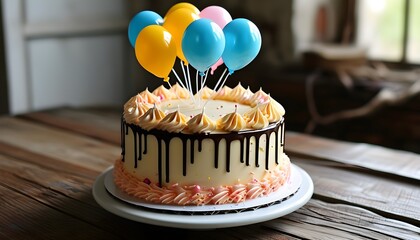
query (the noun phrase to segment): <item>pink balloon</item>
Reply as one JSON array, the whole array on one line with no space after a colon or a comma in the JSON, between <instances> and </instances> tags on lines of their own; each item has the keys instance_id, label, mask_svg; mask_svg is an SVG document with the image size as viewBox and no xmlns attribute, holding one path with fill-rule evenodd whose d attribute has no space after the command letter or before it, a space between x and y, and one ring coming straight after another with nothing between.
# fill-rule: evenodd
<instances>
[{"instance_id":1,"label":"pink balloon","mask_svg":"<svg viewBox=\"0 0 420 240\"><path fill-rule=\"evenodd\" d=\"M219 27L223 29L225 25L231 21L232 21L232 17L231 16L227 10L219 6L211 6L204 8L199 14L200 18L206 18L211 20L215 22Z\"/></svg>"},{"instance_id":2,"label":"pink balloon","mask_svg":"<svg viewBox=\"0 0 420 240\"><path fill-rule=\"evenodd\" d=\"M200 18L206 18L211 20L216 23L219 27L223 29L228 23L232 21L232 17L231 16L227 10L219 6L211 6L204 8L199 14ZM214 71L218 68L217 67L223 64L223 61L221 57L211 68L211 74L213 75Z\"/></svg>"},{"instance_id":3,"label":"pink balloon","mask_svg":"<svg viewBox=\"0 0 420 240\"><path fill-rule=\"evenodd\" d=\"M224 63L221 57L212 67L211 65L211 72L210 72L212 76L214 73L214 72L217 68L218 67Z\"/></svg>"}]
</instances>

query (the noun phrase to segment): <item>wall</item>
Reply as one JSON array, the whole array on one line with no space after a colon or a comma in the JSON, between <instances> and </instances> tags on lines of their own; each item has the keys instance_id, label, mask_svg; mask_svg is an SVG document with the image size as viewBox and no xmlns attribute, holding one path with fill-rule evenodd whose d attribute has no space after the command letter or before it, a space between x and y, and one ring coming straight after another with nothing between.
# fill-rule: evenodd
<instances>
[{"instance_id":1,"label":"wall","mask_svg":"<svg viewBox=\"0 0 420 240\"><path fill-rule=\"evenodd\" d=\"M124 101L130 66L128 55L129 45L126 35L126 28L129 20L126 1L116 0L2 0L7 63L10 114L16 114L31 111L62 106L117 105Z\"/></svg>"}]
</instances>

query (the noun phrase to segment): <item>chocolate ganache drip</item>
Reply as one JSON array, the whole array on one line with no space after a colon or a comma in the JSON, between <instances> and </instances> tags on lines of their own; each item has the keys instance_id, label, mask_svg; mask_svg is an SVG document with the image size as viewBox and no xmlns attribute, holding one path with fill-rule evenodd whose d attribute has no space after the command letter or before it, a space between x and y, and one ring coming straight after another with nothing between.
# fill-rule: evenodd
<instances>
[{"instance_id":1,"label":"chocolate ganache drip","mask_svg":"<svg viewBox=\"0 0 420 240\"><path fill-rule=\"evenodd\" d=\"M190 163L194 165L194 154L196 147L199 153L202 151L202 141L205 139L210 139L215 143L214 162L214 167L219 168L219 146L222 139L226 140L226 158L225 167L227 172L230 172L230 161L231 143L238 139L240 143L240 162L245 163L248 167L250 164L250 141L253 136L256 143L254 147L255 157L255 166L260 168L259 155L259 142L262 135L266 135L265 167L268 171L270 158L269 153L270 136L274 131L275 137L275 163L279 165L278 158L279 145L278 142L280 132L280 146L284 148L284 137L285 133L284 128L284 117L280 122L274 123L263 129L253 130L248 130L223 134L214 134L196 133L192 134L176 133L167 134L168 132L155 129L148 131L143 129L137 125L126 123L122 118L121 131L122 162L124 161L125 151L125 135L128 135L128 127L132 130L134 138L134 155L135 159L133 168L137 168L137 161L142 160L142 156L147 153L147 136L152 135L157 139L158 147L158 159L157 159L159 186L162 186L162 161L165 161L165 182L169 182L170 178L169 174L170 170L170 155L169 153L170 141L175 138L181 139L182 143L183 165L182 170L185 177L187 174L187 144L190 143ZM162 153L163 148L162 143L165 147L165 157Z\"/></svg>"}]
</instances>

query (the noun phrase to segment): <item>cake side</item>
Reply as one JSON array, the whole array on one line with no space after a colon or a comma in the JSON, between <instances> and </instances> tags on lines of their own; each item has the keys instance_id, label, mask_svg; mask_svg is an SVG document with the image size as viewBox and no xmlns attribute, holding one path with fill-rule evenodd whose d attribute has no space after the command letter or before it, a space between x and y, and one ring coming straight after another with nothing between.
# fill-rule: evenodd
<instances>
[{"instance_id":1,"label":"cake side","mask_svg":"<svg viewBox=\"0 0 420 240\"><path fill-rule=\"evenodd\" d=\"M147 89L127 102L121 124L122 158L115 162L115 181L118 187L126 192L143 200L166 204L194 205L235 203L265 195L277 190L290 176L290 161L283 151L284 141L284 109L261 90L255 93L249 91L237 91L226 88L216 94L207 88L207 93L201 93L194 104L180 98L183 89L176 86L168 90L161 86L151 93ZM169 90L177 90L177 99L173 99Z\"/></svg>"}]
</instances>

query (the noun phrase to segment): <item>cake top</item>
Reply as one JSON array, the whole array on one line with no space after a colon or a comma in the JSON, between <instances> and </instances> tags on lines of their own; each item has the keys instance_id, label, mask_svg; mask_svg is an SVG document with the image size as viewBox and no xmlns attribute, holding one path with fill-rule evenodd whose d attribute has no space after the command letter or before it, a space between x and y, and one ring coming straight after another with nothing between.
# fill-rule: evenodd
<instances>
[{"instance_id":1,"label":"cake top","mask_svg":"<svg viewBox=\"0 0 420 240\"><path fill-rule=\"evenodd\" d=\"M168 89L161 85L151 92L147 89L134 96L125 103L124 108L124 118L127 123L138 125L145 130L157 129L170 132L197 133L224 132L241 131L255 129L262 129L266 127L271 123L280 121L284 115L285 111L281 104L276 101L267 94L261 89L254 93L249 88L245 89L239 82L236 87L232 89L225 86L222 91L216 92L207 87L190 98L187 90L177 84Z\"/></svg>"},{"instance_id":2,"label":"cake top","mask_svg":"<svg viewBox=\"0 0 420 240\"><path fill-rule=\"evenodd\" d=\"M164 84L150 92L148 88L130 99L124 106L124 118L127 123L137 124L146 130L157 129L170 132L198 133L239 131L265 128L271 123L279 121L284 114L284 108L277 102L261 89L254 93L249 88L245 88L239 83L232 89L225 85L228 77L238 70L242 69L255 59L261 49L261 35L256 25L250 20L243 18L237 18L233 19L227 10L220 6L209 6L201 10L189 3L183 2L174 5L169 9L163 18L157 13L149 10L139 12L132 19L128 27L128 36L131 44L134 48L137 60L142 67L157 77L163 79ZM215 72L223 64L225 69L213 84L213 89L209 88L207 82ZM176 71L174 66L178 58L181 70ZM175 76L176 81L170 82L169 73Z\"/></svg>"}]
</instances>

